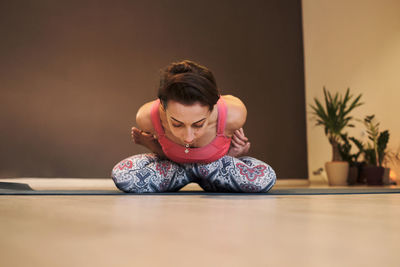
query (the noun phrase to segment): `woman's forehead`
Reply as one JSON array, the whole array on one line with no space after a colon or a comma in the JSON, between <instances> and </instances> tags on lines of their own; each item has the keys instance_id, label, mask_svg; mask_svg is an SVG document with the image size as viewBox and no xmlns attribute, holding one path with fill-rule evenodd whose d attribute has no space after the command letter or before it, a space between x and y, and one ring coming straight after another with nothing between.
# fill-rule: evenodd
<instances>
[{"instance_id":1,"label":"woman's forehead","mask_svg":"<svg viewBox=\"0 0 400 267\"><path fill-rule=\"evenodd\" d=\"M196 122L202 119L207 118L210 114L210 112L208 106L201 105L201 104L197 102L193 104L189 105L182 104L178 102L171 100L168 103L166 111L167 111L167 115L172 118L181 122L190 123Z\"/></svg>"}]
</instances>

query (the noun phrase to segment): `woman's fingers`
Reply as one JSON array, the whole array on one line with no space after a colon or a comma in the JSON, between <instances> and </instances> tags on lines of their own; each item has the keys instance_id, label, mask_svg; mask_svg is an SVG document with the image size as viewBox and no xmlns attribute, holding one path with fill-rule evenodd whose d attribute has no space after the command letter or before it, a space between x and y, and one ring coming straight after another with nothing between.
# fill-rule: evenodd
<instances>
[{"instance_id":1,"label":"woman's fingers","mask_svg":"<svg viewBox=\"0 0 400 267\"><path fill-rule=\"evenodd\" d=\"M230 151L229 149L229 155L234 157L238 157L243 156L249 152L250 147L250 143L248 142L243 146L244 145L239 145L236 141L232 139Z\"/></svg>"},{"instance_id":2,"label":"woman's fingers","mask_svg":"<svg viewBox=\"0 0 400 267\"><path fill-rule=\"evenodd\" d=\"M142 134L143 132L139 129L135 127L132 127L131 130L131 136L132 138L134 143L137 144L141 144L143 140L143 134Z\"/></svg>"},{"instance_id":3,"label":"woman's fingers","mask_svg":"<svg viewBox=\"0 0 400 267\"><path fill-rule=\"evenodd\" d=\"M245 142L240 139L239 139L235 137L233 137L231 143L232 144L236 147L241 148L239 147L243 148L246 147L249 143L250 142Z\"/></svg>"},{"instance_id":4,"label":"woman's fingers","mask_svg":"<svg viewBox=\"0 0 400 267\"><path fill-rule=\"evenodd\" d=\"M240 138L235 134L234 134L232 138L233 141L242 146L243 146L247 143L245 141Z\"/></svg>"},{"instance_id":5,"label":"woman's fingers","mask_svg":"<svg viewBox=\"0 0 400 267\"><path fill-rule=\"evenodd\" d=\"M241 139L242 141L247 142L248 140L248 138L244 135L243 128L239 128L241 129L236 130L234 134L238 136L237 137Z\"/></svg>"},{"instance_id":6,"label":"woman's fingers","mask_svg":"<svg viewBox=\"0 0 400 267\"><path fill-rule=\"evenodd\" d=\"M245 145L244 150L244 154L248 153L249 152L251 143L249 142Z\"/></svg>"},{"instance_id":7,"label":"woman's fingers","mask_svg":"<svg viewBox=\"0 0 400 267\"><path fill-rule=\"evenodd\" d=\"M231 141L231 145L235 147L240 147L240 146L233 138Z\"/></svg>"},{"instance_id":8,"label":"woman's fingers","mask_svg":"<svg viewBox=\"0 0 400 267\"><path fill-rule=\"evenodd\" d=\"M143 135L144 132L135 127L132 127L131 134L134 136L138 136L139 138L142 134Z\"/></svg>"},{"instance_id":9,"label":"woman's fingers","mask_svg":"<svg viewBox=\"0 0 400 267\"><path fill-rule=\"evenodd\" d=\"M233 134L231 144L234 150L231 152L235 151L234 154L235 156L239 156L247 154L249 152L251 144L248 141L248 139L244 134L243 128L241 128L237 130Z\"/></svg>"},{"instance_id":10,"label":"woman's fingers","mask_svg":"<svg viewBox=\"0 0 400 267\"><path fill-rule=\"evenodd\" d=\"M140 135L145 138L148 139L155 139L153 135L150 133L145 132L141 132Z\"/></svg>"},{"instance_id":11,"label":"woman's fingers","mask_svg":"<svg viewBox=\"0 0 400 267\"><path fill-rule=\"evenodd\" d=\"M239 129L235 131L233 136L232 139L236 141L239 144L244 146L248 141L248 138L243 135L243 130L241 129L243 128Z\"/></svg>"},{"instance_id":12,"label":"woman's fingers","mask_svg":"<svg viewBox=\"0 0 400 267\"><path fill-rule=\"evenodd\" d=\"M131 135L136 135L137 136L140 132L140 130L135 127L132 127L131 131Z\"/></svg>"},{"instance_id":13,"label":"woman's fingers","mask_svg":"<svg viewBox=\"0 0 400 267\"><path fill-rule=\"evenodd\" d=\"M132 128L132 132L136 133L140 133L142 131L138 129L139 128L133 127Z\"/></svg>"}]
</instances>

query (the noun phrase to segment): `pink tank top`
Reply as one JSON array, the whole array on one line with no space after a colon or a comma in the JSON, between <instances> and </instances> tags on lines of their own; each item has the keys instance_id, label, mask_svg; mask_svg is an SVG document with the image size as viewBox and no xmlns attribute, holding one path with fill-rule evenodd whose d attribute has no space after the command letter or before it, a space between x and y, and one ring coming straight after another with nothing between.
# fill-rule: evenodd
<instances>
[{"instance_id":1,"label":"pink tank top","mask_svg":"<svg viewBox=\"0 0 400 267\"><path fill-rule=\"evenodd\" d=\"M224 133L226 121L227 107L221 96L217 103L218 113L217 130L217 134L213 141L204 147L194 148L187 148L181 145L175 143L166 137L160 120L159 109L160 101L158 98L151 107L151 119L158 136L158 140L166 157L175 162L180 163L209 163L217 160L226 155L230 147L231 139L225 136Z\"/></svg>"}]
</instances>

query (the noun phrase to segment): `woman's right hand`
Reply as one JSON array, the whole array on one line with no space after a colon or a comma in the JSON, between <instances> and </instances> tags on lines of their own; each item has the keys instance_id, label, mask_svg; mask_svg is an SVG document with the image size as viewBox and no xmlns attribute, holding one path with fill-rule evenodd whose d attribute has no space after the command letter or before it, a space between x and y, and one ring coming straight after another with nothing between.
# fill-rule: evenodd
<instances>
[{"instance_id":1,"label":"woman's right hand","mask_svg":"<svg viewBox=\"0 0 400 267\"><path fill-rule=\"evenodd\" d=\"M132 141L136 144L142 145L144 146L161 157L165 157L165 156L159 143L157 139L151 134L143 131L135 127L131 127L131 133Z\"/></svg>"},{"instance_id":2,"label":"woman's right hand","mask_svg":"<svg viewBox=\"0 0 400 267\"><path fill-rule=\"evenodd\" d=\"M147 147L156 141L156 140L152 134L144 132L141 130L135 127L132 127L131 132L132 141L136 144L138 144L143 145Z\"/></svg>"}]
</instances>

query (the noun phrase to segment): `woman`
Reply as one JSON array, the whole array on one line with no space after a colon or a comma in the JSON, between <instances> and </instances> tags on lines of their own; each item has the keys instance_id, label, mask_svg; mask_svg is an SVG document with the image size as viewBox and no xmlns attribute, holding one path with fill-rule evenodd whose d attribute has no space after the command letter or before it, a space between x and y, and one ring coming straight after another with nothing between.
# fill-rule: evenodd
<instances>
[{"instance_id":1,"label":"woman","mask_svg":"<svg viewBox=\"0 0 400 267\"><path fill-rule=\"evenodd\" d=\"M220 96L218 90L214 76L207 68L189 60L170 64L165 70L161 78L157 100L149 102L142 106L137 113L136 120L138 128L133 127L131 133L134 142L150 149L154 153L135 155L122 161L113 168L112 177L117 187L124 192L144 193L149 192L173 192L192 182L198 183L205 191L214 192L266 192L275 184L276 176L272 168L265 163L254 158L242 156L250 149L250 144L245 136L242 128L246 120L247 111L245 106L240 99L230 95Z\"/></svg>"}]
</instances>

